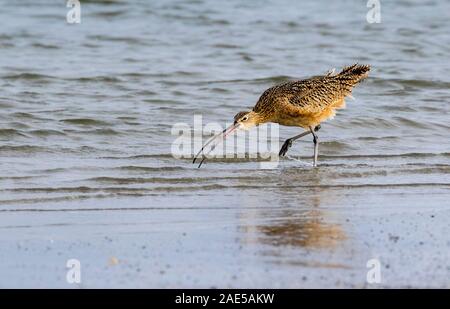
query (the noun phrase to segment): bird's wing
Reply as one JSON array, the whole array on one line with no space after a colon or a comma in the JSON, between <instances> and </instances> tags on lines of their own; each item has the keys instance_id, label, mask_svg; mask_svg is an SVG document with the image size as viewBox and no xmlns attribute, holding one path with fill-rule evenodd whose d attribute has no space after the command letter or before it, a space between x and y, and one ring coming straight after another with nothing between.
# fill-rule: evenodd
<instances>
[{"instance_id":1,"label":"bird's wing","mask_svg":"<svg viewBox=\"0 0 450 309\"><path fill-rule=\"evenodd\" d=\"M346 94L341 87L341 83L332 77L328 76L320 76L322 77L317 77L299 81L287 83L282 87L282 91L284 94L290 107L295 107L296 111L301 114L313 114L322 112L325 109L337 103L342 101Z\"/></svg>"},{"instance_id":2,"label":"bird's wing","mask_svg":"<svg viewBox=\"0 0 450 309\"><path fill-rule=\"evenodd\" d=\"M261 96L253 109L256 112L270 113L281 107L290 114L294 115L312 115L323 112L326 108L338 108L343 107L344 98L350 95L353 87L362 80L366 78L371 66L355 64L351 66L345 67L337 74L330 72L325 75L298 81L294 81L272 87L266 90Z\"/></svg>"}]
</instances>

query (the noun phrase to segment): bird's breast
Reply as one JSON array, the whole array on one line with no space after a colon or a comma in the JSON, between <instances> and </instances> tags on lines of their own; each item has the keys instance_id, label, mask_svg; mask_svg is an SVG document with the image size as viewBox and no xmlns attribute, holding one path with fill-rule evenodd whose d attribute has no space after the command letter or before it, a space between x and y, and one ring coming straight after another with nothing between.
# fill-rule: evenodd
<instances>
[{"instance_id":1,"label":"bird's breast","mask_svg":"<svg viewBox=\"0 0 450 309\"><path fill-rule=\"evenodd\" d=\"M278 117L277 118L274 122L284 126L294 126L306 128L313 125L314 121L315 120L310 117L306 116L283 116L285 115Z\"/></svg>"},{"instance_id":2,"label":"bird's breast","mask_svg":"<svg viewBox=\"0 0 450 309\"><path fill-rule=\"evenodd\" d=\"M318 113L311 114L289 115L281 115L274 120L273 122L279 123L280 125L287 126L294 126L301 127L307 129L311 127L315 127L325 120L334 116L334 110L328 109Z\"/></svg>"}]
</instances>

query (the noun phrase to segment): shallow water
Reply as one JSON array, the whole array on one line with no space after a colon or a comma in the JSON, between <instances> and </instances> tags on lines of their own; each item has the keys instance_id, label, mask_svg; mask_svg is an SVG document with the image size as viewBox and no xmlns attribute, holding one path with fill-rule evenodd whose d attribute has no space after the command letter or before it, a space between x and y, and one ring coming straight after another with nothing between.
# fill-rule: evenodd
<instances>
[{"instance_id":1,"label":"shallow water","mask_svg":"<svg viewBox=\"0 0 450 309\"><path fill-rule=\"evenodd\" d=\"M448 222L450 190L449 101L450 5L447 1L382 2L382 24L367 24L365 2L343 1L308 1L304 3L271 0L262 2L170 1L82 1L82 24L66 25L64 1L1 1L0 56L0 222L2 247L0 286L47 286L70 287L65 281L65 260L79 257L85 269L82 287L317 287L366 286L366 261L376 256L382 261L384 286L448 286L450 245ZM193 123L195 114L202 114L204 122L228 123L236 112L251 107L266 88L283 81L316 75L356 62L372 64L371 77L355 89L353 97L332 121L322 124L319 168L311 169L312 142L308 138L295 144L276 169L261 170L257 159L219 159L207 161L202 169L196 169L189 158L175 159L171 153L173 123ZM299 133L296 128L281 128L280 139ZM120 265L108 266L110 256L117 256Z\"/></svg>"}]
</instances>

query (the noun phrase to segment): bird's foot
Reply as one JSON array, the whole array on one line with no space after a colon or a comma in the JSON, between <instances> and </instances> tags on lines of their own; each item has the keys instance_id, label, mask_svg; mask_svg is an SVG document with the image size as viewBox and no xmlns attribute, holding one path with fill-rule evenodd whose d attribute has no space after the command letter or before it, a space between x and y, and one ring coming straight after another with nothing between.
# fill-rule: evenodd
<instances>
[{"instance_id":1,"label":"bird's foot","mask_svg":"<svg viewBox=\"0 0 450 309\"><path fill-rule=\"evenodd\" d=\"M282 146L279 152L279 153L280 158L281 156L285 156L285 155L290 147L292 146L292 142L294 142L290 139L287 139Z\"/></svg>"},{"instance_id":2,"label":"bird's foot","mask_svg":"<svg viewBox=\"0 0 450 309\"><path fill-rule=\"evenodd\" d=\"M321 125L317 125L314 129L315 132L319 131L321 129Z\"/></svg>"}]
</instances>

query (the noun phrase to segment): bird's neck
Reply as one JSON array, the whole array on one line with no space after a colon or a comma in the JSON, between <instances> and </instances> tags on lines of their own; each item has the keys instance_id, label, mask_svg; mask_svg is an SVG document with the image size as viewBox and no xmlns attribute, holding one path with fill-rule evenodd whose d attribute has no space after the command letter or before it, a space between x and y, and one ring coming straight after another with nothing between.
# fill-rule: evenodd
<instances>
[{"instance_id":1,"label":"bird's neck","mask_svg":"<svg viewBox=\"0 0 450 309\"><path fill-rule=\"evenodd\" d=\"M253 114L252 117L253 115L254 122L256 126L273 121L268 116L263 113L260 113L252 111L251 113Z\"/></svg>"}]
</instances>

